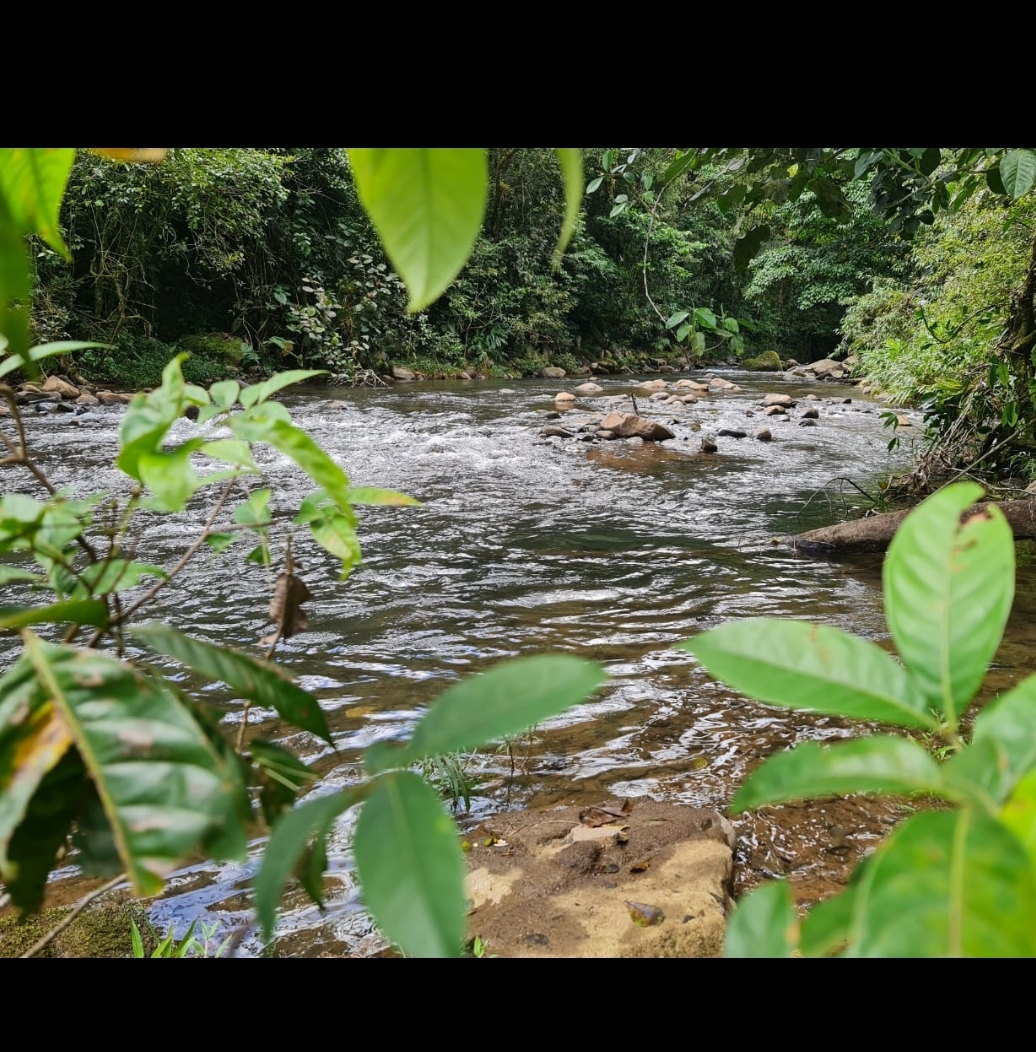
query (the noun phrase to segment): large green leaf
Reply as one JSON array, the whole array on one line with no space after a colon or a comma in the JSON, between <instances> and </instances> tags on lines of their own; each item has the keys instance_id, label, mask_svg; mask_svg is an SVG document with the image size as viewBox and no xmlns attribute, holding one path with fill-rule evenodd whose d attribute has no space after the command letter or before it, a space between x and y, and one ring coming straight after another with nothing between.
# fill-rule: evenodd
<instances>
[{"instance_id":1,"label":"large green leaf","mask_svg":"<svg viewBox=\"0 0 1036 1052\"><path fill-rule=\"evenodd\" d=\"M20 355L11 355L0 359L0 378L17 369L26 367L26 362L32 364L54 355L65 354L81 349L109 347L110 345L95 342L75 341L59 341L31 347L24 357Z\"/></svg>"},{"instance_id":2,"label":"large green leaf","mask_svg":"<svg viewBox=\"0 0 1036 1052\"><path fill-rule=\"evenodd\" d=\"M725 940L724 955L729 958L787 958L797 948L799 924L795 908L787 883L781 881L765 884L741 899L729 922Z\"/></svg>"},{"instance_id":3,"label":"large green leaf","mask_svg":"<svg viewBox=\"0 0 1036 1052\"><path fill-rule=\"evenodd\" d=\"M287 882L314 841L322 843L338 817L362 797L361 791L354 790L322 796L306 802L285 813L274 827L254 883L254 898L256 911L265 941L271 937L281 896Z\"/></svg>"},{"instance_id":4,"label":"large green leaf","mask_svg":"<svg viewBox=\"0 0 1036 1052\"><path fill-rule=\"evenodd\" d=\"M943 769L948 782L959 783L969 782L979 787L988 795L989 805L994 807L1006 800L1020 779L1036 766L1036 677L1030 676L1010 691L984 707L975 720L971 745L954 755Z\"/></svg>"},{"instance_id":5,"label":"large green leaf","mask_svg":"<svg viewBox=\"0 0 1036 1052\"><path fill-rule=\"evenodd\" d=\"M1001 957L1032 956L1036 951L1036 889L1028 857L1017 839L997 821L968 809L952 812L929 812L914 816L901 826L871 860L855 897L849 956L876 957Z\"/></svg>"},{"instance_id":6,"label":"large green leaf","mask_svg":"<svg viewBox=\"0 0 1036 1052\"><path fill-rule=\"evenodd\" d=\"M437 793L417 775L400 771L381 780L368 797L357 823L354 850L365 902L381 929L411 957L457 957L461 950L465 927L466 903L463 886L464 864L456 827L442 807Z\"/></svg>"},{"instance_id":7,"label":"large green leaf","mask_svg":"<svg viewBox=\"0 0 1036 1052\"><path fill-rule=\"evenodd\" d=\"M1012 531L995 506L960 525L959 517L982 493L975 484L958 484L937 492L907 517L894 538L884 564L883 579L886 614L890 630L903 661L930 702L953 724L981 684L1000 640L1011 606L1014 589L1014 547Z\"/></svg>"},{"instance_id":8,"label":"large green leaf","mask_svg":"<svg viewBox=\"0 0 1036 1052\"><path fill-rule=\"evenodd\" d=\"M1000 177L1003 187L1010 196L1016 199L1024 195L1036 182L1036 149L1014 149L1007 152L1000 161L999 168Z\"/></svg>"},{"instance_id":9,"label":"large green leaf","mask_svg":"<svg viewBox=\"0 0 1036 1052\"><path fill-rule=\"evenodd\" d=\"M802 924L800 946L804 957L825 956L840 948L848 940L851 928L857 885L856 879L859 869L854 874L854 882L843 892L814 906ZM862 865L868 865L866 860Z\"/></svg>"},{"instance_id":10,"label":"large green leaf","mask_svg":"<svg viewBox=\"0 0 1036 1052\"><path fill-rule=\"evenodd\" d=\"M67 180L75 155L75 149L37 148L0 148L0 210L6 212L6 218L21 235L36 234L68 260L72 258L62 239L59 224L59 211Z\"/></svg>"},{"instance_id":11,"label":"large green leaf","mask_svg":"<svg viewBox=\"0 0 1036 1052\"><path fill-rule=\"evenodd\" d=\"M481 228L488 192L487 160L484 149L352 149L348 152L361 202L377 230L391 262L409 290L411 312L422 311L443 293L467 261Z\"/></svg>"},{"instance_id":12,"label":"large green leaf","mask_svg":"<svg viewBox=\"0 0 1036 1052\"><path fill-rule=\"evenodd\" d=\"M876 645L828 626L763 618L728 623L678 645L694 654L710 673L738 691L768 703L912 727L934 728L935 722L904 669Z\"/></svg>"},{"instance_id":13,"label":"large green leaf","mask_svg":"<svg viewBox=\"0 0 1036 1052\"><path fill-rule=\"evenodd\" d=\"M327 374L327 370L297 369L278 373L259 383L247 387L240 392L241 403L244 408L248 408L255 404L262 403L273 394L286 387L319 376Z\"/></svg>"},{"instance_id":14,"label":"large green leaf","mask_svg":"<svg viewBox=\"0 0 1036 1052\"><path fill-rule=\"evenodd\" d=\"M150 624L134 628L131 634L156 651L177 659L211 680L225 682L244 697L257 704L274 708L287 721L332 743L323 712L314 696L298 686L276 665L225 647L215 646L192 638L162 624Z\"/></svg>"},{"instance_id":15,"label":"large green leaf","mask_svg":"<svg viewBox=\"0 0 1036 1052\"><path fill-rule=\"evenodd\" d=\"M264 441L292 459L318 486L322 487L344 513L351 516L348 497L349 481L343 469L304 432L282 418L269 416L269 410L280 403L266 403L231 418L231 429L237 437L246 441Z\"/></svg>"},{"instance_id":16,"label":"large green leaf","mask_svg":"<svg viewBox=\"0 0 1036 1052\"><path fill-rule=\"evenodd\" d=\"M772 756L756 769L735 795L731 806L733 811L740 812L766 804L824 796L866 792L904 794L919 792L939 793L943 786L940 769L924 748L901 737L875 736L828 745L806 742L790 750Z\"/></svg>"},{"instance_id":17,"label":"large green leaf","mask_svg":"<svg viewBox=\"0 0 1036 1052\"><path fill-rule=\"evenodd\" d=\"M105 603L98 599L77 599L59 602L44 606L33 606L29 607L11 606L0 607L0 632L39 623L73 623L96 626L106 625L109 615Z\"/></svg>"},{"instance_id":18,"label":"large green leaf","mask_svg":"<svg viewBox=\"0 0 1036 1052\"><path fill-rule=\"evenodd\" d=\"M1015 836L1028 854L1032 871L1036 876L1036 771L1032 771L1019 781L1009 799L1005 803L1000 816L1002 822Z\"/></svg>"},{"instance_id":19,"label":"large green leaf","mask_svg":"<svg viewBox=\"0 0 1036 1052\"><path fill-rule=\"evenodd\" d=\"M577 148L557 148L556 152L562 172L565 194L566 207L562 227L554 253L554 264L558 265L575 231L583 192L583 173L581 151Z\"/></svg>"},{"instance_id":20,"label":"large green leaf","mask_svg":"<svg viewBox=\"0 0 1036 1052\"><path fill-rule=\"evenodd\" d=\"M507 735L519 732L586 699L606 681L606 673L594 663L566 655L552 655L523 658L507 662L481 674L465 678L446 690L419 721L400 761L405 765L428 756L474 748Z\"/></svg>"},{"instance_id":21,"label":"large green leaf","mask_svg":"<svg viewBox=\"0 0 1036 1052\"><path fill-rule=\"evenodd\" d=\"M210 847L223 836L223 827L238 810L238 782L187 710L171 696L124 664L102 653L63 646L47 646L25 630L26 656L36 673L36 690L54 704L89 773L122 865L137 894L152 895L162 888L162 877L198 849ZM243 851L243 833L237 840Z\"/></svg>"}]
</instances>

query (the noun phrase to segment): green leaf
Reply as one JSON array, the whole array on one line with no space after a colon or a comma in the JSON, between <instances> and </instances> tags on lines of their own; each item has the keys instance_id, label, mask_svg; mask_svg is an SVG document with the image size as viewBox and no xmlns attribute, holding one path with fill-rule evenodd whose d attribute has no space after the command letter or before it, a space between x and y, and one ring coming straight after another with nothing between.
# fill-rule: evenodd
<instances>
[{"instance_id":1,"label":"green leaf","mask_svg":"<svg viewBox=\"0 0 1036 1052\"><path fill-rule=\"evenodd\" d=\"M7 867L0 866L0 874L11 896L11 902L24 913L36 913L42 902L48 878L55 865L59 849L66 845L82 799L89 786L85 768L77 750L70 747L53 768L47 772L33 793L20 825L15 830L7 849ZM0 799L5 788L0 784Z\"/></svg>"},{"instance_id":2,"label":"green leaf","mask_svg":"<svg viewBox=\"0 0 1036 1052\"><path fill-rule=\"evenodd\" d=\"M815 742L806 742L788 751L773 755L754 771L735 796L731 806L735 813L763 805L824 796L868 792L906 795L915 792L938 793L943 787L940 769L925 749L913 742L899 737L875 736L823 746Z\"/></svg>"},{"instance_id":3,"label":"green leaf","mask_svg":"<svg viewBox=\"0 0 1036 1052\"><path fill-rule=\"evenodd\" d=\"M680 325L676 332L675 337L678 342L682 342L693 330L693 326L688 323Z\"/></svg>"},{"instance_id":4,"label":"green leaf","mask_svg":"<svg viewBox=\"0 0 1036 1052\"><path fill-rule=\"evenodd\" d=\"M290 752L281 746L258 739L252 739L248 746L255 766L260 775L260 802L266 822L272 826L280 814L292 806L298 793L311 786L316 779L316 774Z\"/></svg>"},{"instance_id":5,"label":"green leaf","mask_svg":"<svg viewBox=\"0 0 1036 1052\"><path fill-rule=\"evenodd\" d=\"M578 148L557 148L556 152L563 177L566 207L562 227L554 253L554 266L558 265L575 231L583 192L583 172L581 152Z\"/></svg>"},{"instance_id":6,"label":"green leaf","mask_svg":"<svg viewBox=\"0 0 1036 1052\"><path fill-rule=\"evenodd\" d=\"M700 327L712 332L716 331L718 326L718 320L714 312L708 308L697 308L694 312L694 321Z\"/></svg>"},{"instance_id":7,"label":"green leaf","mask_svg":"<svg viewBox=\"0 0 1036 1052\"><path fill-rule=\"evenodd\" d=\"M456 827L443 809L436 792L414 773L398 772L379 781L362 809L355 831L354 850L365 902L380 928L411 957L457 957L461 951L465 928L466 902L463 888L464 864Z\"/></svg>"},{"instance_id":8,"label":"green leaf","mask_svg":"<svg viewBox=\"0 0 1036 1052\"><path fill-rule=\"evenodd\" d=\"M322 375L327 375L327 370L297 369L275 374L258 385L258 392L257 403L265 402L271 395L288 386Z\"/></svg>"},{"instance_id":9,"label":"green leaf","mask_svg":"<svg viewBox=\"0 0 1036 1052\"><path fill-rule=\"evenodd\" d=\"M971 745L954 755L943 768L947 779L955 782L968 781L982 788L993 804L1001 804L1012 792L1018 782L1036 767L1036 676L1029 676L1010 691L984 707L975 720Z\"/></svg>"},{"instance_id":10,"label":"green leaf","mask_svg":"<svg viewBox=\"0 0 1036 1052\"><path fill-rule=\"evenodd\" d=\"M738 334L740 326L736 318L727 317L722 320L723 327L728 331L734 334Z\"/></svg>"},{"instance_id":11,"label":"green leaf","mask_svg":"<svg viewBox=\"0 0 1036 1052\"><path fill-rule=\"evenodd\" d=\"M60 207L69 173L75 156L75 149L31 148L0 148L0 210L6 212L6 219L23 235L36 234L70 262L71 256L61 237L59 222Z\"/></svg>"},{"instance_id":12,"label":"green leaf","mask_svg":"<svg viewBox=\"0 0 1036 1052\"><path fill-rule=\"evenodd\" d=\"M1017 199L1024 195L1036 182L1036 149L1015 149L1007 152L1002 158L999 165L1000 177L1003 187L1010 196Z\"/></svg>"},{"instance_id":13,"label":"green leaf","mask_svg":"<svg viewBox=\"0 0 1036 1052\"><path fill-rule=\"evenodd\" d=\"M679 325L690 317L690 312L685 310L675 312L666 320L666 329L671 329Z\"/></svg>"},{"instance_id":14,"label":"green leaf","mask_svg":"<svg viewBox=\"0 0 1036 1052\"><path fill-rule=\"evenodd\" d=\"M1036 891L1028 858L1017 839L997 821L967 809L954 812L928 812L911 817L874 855L856 895L849 956L866 957L1003 957L1032 956L1036 951Z\"/></svg>"},{"instance_id":15,"label":"green leaf","mask_svg":"<svg viewBox=\"0 0 1036 1052\"><path fill-rule=\"evenodd\" d=\"M814 906L802 924L800 944L803 955L809 957L825 956L839 949L849 938L856 899L857 876L861 873L858 868L853 877L853 883L841 893ZM861 868L867 865L866 859Z\"/></svg>"},{"instance_id":16,"label":"green leaf","mask_svg":"<svg viewBox=\"0 0 1036 1052\"><path fill-rule=\"evenodd\" d=\"M296 685L283 670L276 665L225 647L215 646L192 638L164 625L152 624L133 629L131 634L156 651L179 660L210 680L225 682L244 697L260 705L272 707L287 721L333 744L324 715L316 698Z\"/></svg>"},{"instance_id":17,"label":"green leaf","mask_svg":"<svg viewBox=\"0 0 1036 1052\"><path fill-rule=\"evenodd\" d=\"M697 157L694 151L689 151L681 155L678 155L669 165L661 177L661 182L666 185L689 169L696 166Z\"/></svg>"},{"instance_id":18,"label":"green leaf","mask_svg":"<svg viewBox=\"0 0 1036 1052\"><path fill-rule=\"evenodd\" d=\"M889 628L901 657L931 704L941 710L952 725L980 686L1000 641L1014 594L1014 547L1012 531L995 506L960 525L959 517L982 493L975 484L957 484L935 493L906 518L890 545L883 572L885 607Z\"/></svg>"},{"instance_id":19,"label":"green leaf","mask_svg":"<svg viewBox=\"0 0 1036 1052\"><path fill-rule=\"evenodd\" d=\"M421 502L413 497L391 490L367 487L350 487L347 492L347 499L351 505L421 506Z\"/></svg>"},{"instance_id":20,"label":"green leaf","mask_svg":"<svg viewBox=\"0 0 1036 1052\"><path fill-rule=\"evenodd\" d=\"M601 185L603 181L603 177L596 177L588 183L585 191L587 195L593 194Z\"/></svg>"},{"instance_id":21,"label":"green leaf","mask_svg":"<svg viewBox=\"0 0 1036 1052\"><path fill-rule=\"evenodd\" d=\"M1036 874L1036 771L1030 771L1015 787L1013 793L1004 805L1000 817L1003 825L1013 833L1028 855L1032 871Z\"/></svg>"},{"instance_id":22,"label":"green leaf","mask_svg":"<svg viewBox=\"0 0 1036 1052\"><path fill-rule=\"evenodd\" d=\"M208 535L205 539L205 542L214 554L219 554L232 544L239 538L239 534L235 533L216 533Z\"/></svg>"},{"instance_id":23,"label":"green leaf","mask_svg":"<svg viewBox=\"0 0 1036 1052\"><path fill-rule=\"evenodd\" d=\"M107 654L63 646L45 646L28 630L24 634L26 654L37 680L32 706L52 701L84 762L103 807L107 829L137 895L152 895L162 888L162 877L194 852L224 840L225 823L238 820L238 782L187 710L157 686ZM242 829L238 841L242 856L245 845Z\"/></svg>"},{"instance_id":24,"label":"green leaf","mask_svg":"<svg viewBox=\"0 0 1036 1052\"><path fill-rule=\"evenodd\" d=\"M266 942L271 937L281 896L289 878L313 840L323 841L339 816L362 797L362 790L352 790L323 796L306 802L285 813L274 826L254 884L254 898L256 913Z\"/></svg>"},{"instance_id":25,"label":"green leaf","mask_svg":"<svg viewBox=\"0 0 1036 1052\"><path fill-rule=\"evenodd\" d=\"M762 618L728 623L677 646L694 654L712 675L748 696L772 704L905 726L935 729L936 723L905 670L876 645L828 626L817 626L804 622Z\"/></svg>"},{"instance_id":26,"label":"green leaf","mask_svg":"<svg viewBox=\"0 0 1036 1052\"><path fill-rule=\"evenodd\" d=\"M242 468L249 472L257 473L259 470L252 457L250 448L247 442L230 439L222 439L206 442L199 447L200 451L208 456Z\"/></svg>"},{"instance_id":27,"label":"green leaf","mask_svg":"<svg viewBox=\"0 0 1036 1052\"><path fill-rule=\"evenodd\" d=\"M271 519L268 503L272 493L272 489L264 488L253 491L246 502L235 509L233 518L236 523L255 527L264 527L270 525Z\"/></svg>"},{"instance_id":28,"label":"green leaf","mask_svg":"<svg viewBox=\"0 0 1036 1052\"><path fill-rule=\"evenodd\" d=\"M35 346L29 349L26 355L12 354L0 360L0 378L19 368L26 368L26 362L35 363L51 356L69 353L80 349L99 348L110 348L109 344L81 341L59 341Z\"/></svg>"},{"instance_id":29,"label":"green leaf","mask_svg":"<svg viewBox=\"0 0 1036 1052\"><path fill-rule=\"evenodd\" d=\"M344 513L350 514L348 494L349 480L342 468L305 433L293 425L281 419L271 419L263 415L263 410L270 408L268 404L232 418L230 427L237 437L249 441L265 441L295 461L318 486L322 487Z\"/></svg>"},{"instance_id":30,"label":"green leaf","mask_svg":"<svg viewBox=\"0 0 1036 1052\"><path fill-rule=\"evenodd\" d=\"M141 481L139 462L142 455L158 453L169 429L182 414L185 404L185 387L180 366L188 355L180 354L170 361L163 370L163 381L160 387L146 394L138 393L127 406L120 430L120 451L116 462L121 471Z\"/></svg>"},{"instance_id":31,"label":"green leaf","mask_svg":"<svg viewBox=\"0 0 1036 1052\"><path fill-rule=\"evenodd\" d=\"M103 626L107 624L109 616L107 608L103 601L96 599L82 600L76 599L59 602L41 607L5 606L0 608L0 632L24 627L28 625L44 623L72 623L96 626Z\"/></svg>"},{"instance_id":32,"label":"green leaf","mask_svg":"<svg viewBox=\"0 0 1036 1052\"><path fill-rule=\"evenodd\" d=\"M475 748L488 742L521 731L586 699L606 681L606 675L598 665L566 654L523 658L506 662L484 673L468 677L448 688L417 724L412 738L403 751L402 764L408 764L428 756Z\"/></svg>"},{"instance_id":33,"label":"green leaf","mask_svg":"<svg viewBox=\"0 0 1036 1052\"><path fill-rule=\"evenodd\" d=\"M421 311L437 299L463 268L479 234L486 204L488 182L486 154L484 149L424 149L350 149L348 153L361 202L378 232L390 260L409 290L411 312Z\"/></svg>"},{"instance_id":34,"label":"green leaf","mask_svg":"<svg viewBox=\"0 0 1036 1052\"><path fill-rule=\"evenodd\" d=\"M761 225L749 231L735 242L733 253L733 259L737 270L745 270L753 258L757 255L763 244L771 238L771 231L769 225Z\"/></svg>"},{"instance_id":35,"label":"green leaf","mask_svg":"<svg viewBox=\"0 0 1036 1052\"><path fill-rule=\"evenodd\" d=\"M146 576L168 577L164 568L150 564L116 558L97 563L85 568L80 576L80 582L77 588L80 592L101 595L124 590L135 586Z\"/></svg>"},{"instance_id":36,"label":"green leaf","mask_svg":"<svg viewBox=\"0 0 1036 1052\"><path fill-rule=\"evenodd\" d=\"M141 450L136 461L137 478L154 494L155 498L151 505L155 510L173 512L183 511L191 497L197 490L213 480L212 476L201 478L190 463L191 454L205 443L196 438L183 443L171 450Z\"/></svg>"},{"instance_id":37,"label":"green leaf","mask_svg":"<svg viewBox=\"0 0 1036 1052\"><path fill-rule=\"evenodd\" d=\"M787 883L780 881L765 884L740 900L736 909L730 919L725 940L724 956L728 958L788 958L797 947L799 926L795 908Z\"/></svg>"},{"instance_id":38,"label":"green leaf","mask_svg":"<svg viewBox=\"0 0 1036 1052\"><path fill-rule=\"evenodd\" d=\"M235 380L225 380L214 383L210 388L209 392L213 406L219 411L224 412L228 410L237 402L240 392L240 384Z\"/></svg>"},{"instance_id":39,"label":"green leaf","mask_svg":"<svg viewBox=\"0 0 1036 1052\"><path fill-rule=\"evenodd\" d=\"M345 516L336 513L311 520L309 524L314 539L325 549L341 561L342 565L341 580L346 579L353 568L359 564L362 558L362 553L359 540L351 523Z\"/></svg>"},{"instance_id":40,"label":"green leaf","mask_svg":"<svg viewBox=\"0 0 1036 1052\"><path fill-rule=\"evenodd\" d=\"M0 565L0 585L4 585L14 581L25 581L35 583L41 583L43 579L37 574L17 567Z\"/></svg>"}]
</instances>

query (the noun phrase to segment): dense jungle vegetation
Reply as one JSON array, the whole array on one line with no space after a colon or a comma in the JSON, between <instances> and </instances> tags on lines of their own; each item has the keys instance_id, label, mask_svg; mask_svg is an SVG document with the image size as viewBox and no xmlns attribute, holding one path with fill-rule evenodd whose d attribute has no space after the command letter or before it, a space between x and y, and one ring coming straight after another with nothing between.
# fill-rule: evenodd
<instances>
[{"instance_id":1,"label":"dense jungle vegetation","mask_svg":"<svg viewBox=\"0 0 1036 1052\"><path fill-rule=\"evenodd\" d=\"M587 194L576 235L559 264L553 251L566 204L553 150L490 149L488 199L482 231L467 266L442 298L420 313L406 313L407 291L390 266L356 193L345 151L334 149L176 149L159 165L118 165L85 151L76 157L60 219L74 264L41 243L37 255L32 317L36 340L96 340L112 345L80 354L78 373L139 388L154 385L171 353L188 350L187 379L205 383L237 373L299 367L328 369L345 383L363 381L400 365L431 376L515 376L535 374L548 365L605 372L754 359L767 350L804 362L828 356L855 356L856 368L899 401L925 405L943 443L934 456L954 465L981 457L991 466L1026 474L1031 450L1031 362L1004 348L1003 335L1031 277L1034 205L1025 192L1026 167L1005 195L998 168L1005 151L899 150L902 172L890 177L894 152L858 172L867 151L701 151L689 167L686 153L669 149L584 149Z\"/></svg>"}]
</instances>

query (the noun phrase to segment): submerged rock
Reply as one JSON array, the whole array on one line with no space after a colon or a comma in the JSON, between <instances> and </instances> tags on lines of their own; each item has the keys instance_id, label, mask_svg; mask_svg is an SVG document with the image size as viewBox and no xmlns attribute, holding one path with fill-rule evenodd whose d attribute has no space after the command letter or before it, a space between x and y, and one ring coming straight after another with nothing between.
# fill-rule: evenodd
<instances>
[{"instance_id":1,"label":"submerged rock","mask_svg":"<svg viewBox=\"0 0 1036 1052\"><path fill-rule=\"evenodd\" d=\"M640 438L646 441L662 441L674 438L674 434L670 429L655 421L632 414L614 412L607 415L601 422L601 429L623 438Z\"/></svg>"}]
</instances>

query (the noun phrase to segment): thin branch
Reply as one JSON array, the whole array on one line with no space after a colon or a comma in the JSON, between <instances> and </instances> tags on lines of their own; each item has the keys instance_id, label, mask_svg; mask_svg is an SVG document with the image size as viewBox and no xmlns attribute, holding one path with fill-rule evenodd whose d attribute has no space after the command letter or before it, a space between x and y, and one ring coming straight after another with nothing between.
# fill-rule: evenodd
<instances>
[{"instance_id":1,"label":"thin branch","mask_svg":"<svg viewBox=\"0 0 1036 1052\"><path fill-rule=\"evenodd\" d=\"M127 608L113 621L109 627L116 625L127 619L143 606L150 602L189 562L205 542L211 528L238 481L235 477L228 481L211 513L205 523L200 535L168 573L166 577L160 580L142 597ZM93 645L95 638L87 646Z\"/></svg>"},{"instance_id":2,"label":"thin branch","mask_svg":"<svg viewBox=\"0 0 1036 1052\"><path fill-rule=\"evenodd\" d=\"M52 930L41 938L21 956L25 958L33 958L44 949L63 931L94 901L113 889L118 885L126 881L126 873L121 873L106 884L96 889L81 899L67 916Z\"/></svg>"}]
</instances>

